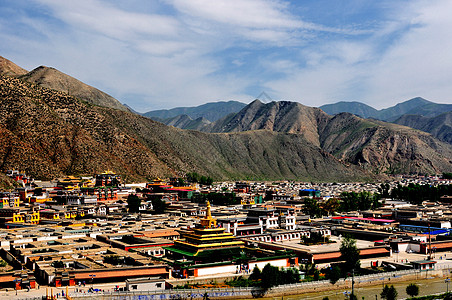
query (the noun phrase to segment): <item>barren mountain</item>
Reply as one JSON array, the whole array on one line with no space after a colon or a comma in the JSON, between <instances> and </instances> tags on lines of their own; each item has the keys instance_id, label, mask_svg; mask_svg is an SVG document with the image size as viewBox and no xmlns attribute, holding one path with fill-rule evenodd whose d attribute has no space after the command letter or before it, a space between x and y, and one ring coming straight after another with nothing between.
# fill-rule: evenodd
<instances>
[{"instance_id":1,"label":"barren mountain","mask_svg":"<svg viewBox=\"0 0 452 300\"><path fill-rule=\"evenodd\" d=\"M430 133L438 139L448 143L452 145L452 111L445 113L435 117L426 117L418 115L404 115L395 121L394 123L406 126L424 131Z\"/></svg>"},{"instance_id":2,"label":"barren mountain","mask_svg":"<svg viewBox=\"0 0 452 300\"><path fill-rule=\"evenodd\" d=\"M301 135L312 144L333 155L342 161L362 167L377 174L386 173L396 174L405 173L436 173L452 169L452 147L434 138L430 135L406 127L374 120L363 119L348 113L344 113L331 117L319 109L307 107L298 103L284 101L264 104L256 100L236 114L220 120L213 124L210 130L214 132L235 132L264 129Z\"/></svg>"},{"instance_id":3,"label":"barren mountain","mask_svg":"<svg viewBox=\"0 0 452 300\"><path fill-rule=\"evenodd\" d=\"M0 73L1 75L18 76L23 75L27 73L27 70L24 69L15 64L9 60L1 56L0 57Z\"/></svg>"},{"instance_id":4,"label":"barren mountain","mask_svg":"<svg viewBox=\"0 0 452 300\"><path fill-rule=\"evenodd\" d=\"M0 76L0 170L19 169L36 178L50 178L67 174L92 174L109 168L121 174L127 179L143 180L161 176L178 175L194 171L211 176L216 179L289 179L333 181L361 180L373 177L358 167L345 165L332 156L306 140L302 135L264 131L222 134L211 134L174 128L126 111L90 105L64 93L55 91L8 76Z\"/></svg>"},{"instance_id":5,"label":"barren mountain","mask_svg":"<svg viewBox=\"0 0 452 300\"><path fill-rule=\"evenodd\" d=\"M301 134L310 142L319 147L319 126L324 126L325 122L329 119L329 116L319 109L308 107L296 102L282 101L265 104L258 100L255 100L235 115L230 115L212 124L211 128L205 129L211 132L237 132L253 130L267 130L281 132Z\"/></svg>"},{"instance_id":6,"label":"barren mountain","mask_svg":"<svg viewBox=\"0 0 452 300\"><path fill-rule=\"evenodd\" d=\"M44 87L67 93L72 96L76 97L89 103L96 105L113 108L126 111L128 109L121 104L118 100L107 94L72 77L56 69L43 66L41 66L22 76L21 79L34 83Z\"/></svg>"},{"instance_id":7,"label":"barren mountain","mask_svg":"<svg viewBox=\"0 0 452 300\"><path fill-rule=\"evenodd\" d=\"M321 147L339 159L361 166L375 174L386 173L396 174L421 173L436 174L452 169L452 147L436 139L429 134L412 129L407 127L375 120L365 120L348 113L342 113L332 118L321 134Z\"/></svg>"}]
</instances>

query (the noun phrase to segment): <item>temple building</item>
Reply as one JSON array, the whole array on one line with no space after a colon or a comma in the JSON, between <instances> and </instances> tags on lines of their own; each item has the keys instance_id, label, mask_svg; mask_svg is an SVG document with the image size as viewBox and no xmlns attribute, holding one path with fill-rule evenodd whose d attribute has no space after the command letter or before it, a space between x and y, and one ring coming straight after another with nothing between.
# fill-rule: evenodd
<instances>
[{"instance_id":1,"label":"temple building","mask_svg":"<svg viewBox=\"0 0 452 300\"><path fill-rule=\"evenodd\" d=\"M298 265L298 260L290 253L278 253L274 251L256 248L246 247L244 242L235 237L232 233L225 232L225 228L217 226L217 220L212 217L210 204L208 201L206 215L195 228L191 228L186 230L180 230L181 239L174 241L174 245L170 247L163 247L166 251L167 255L165 262L172 266L173 270L173 276L185 278L191 276L199 276L226 273L248 272L256 265L262 269L265 264L269 263L276 266L287 267Z\"/></svg>"},{"instance_id":2,"label":"temple building","mask_svg":"<svg viewBox=\"0 0 452 300\"><path fill-rule=\"evenodd\" d=\"M199 263L218 262L230 259L235 256L239 256L245 245L243 241L239 241L232 233L225 232L225 228L218 227L216 220L212 217L210 204L208 201L207 208L206 217L200 220L200 223L197 227L185 230L180 230L181 239L174 242L174 246L166 248L173 258L180 259L190 260L197 264Z\"/></svg>"}]
</instances>

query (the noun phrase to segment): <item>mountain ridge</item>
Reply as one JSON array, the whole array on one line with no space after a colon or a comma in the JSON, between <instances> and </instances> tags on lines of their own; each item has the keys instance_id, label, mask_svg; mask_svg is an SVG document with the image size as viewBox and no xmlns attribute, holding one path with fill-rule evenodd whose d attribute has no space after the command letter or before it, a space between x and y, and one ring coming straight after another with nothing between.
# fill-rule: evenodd
<instances>
[{"instance_id":1,"label":"mountain ridge","mask_svg":"<svg viewBox=\"0 0 452 300\"><path fill-rule=\"evenodd\" d=\"M448 111L452 111L452 104L442 104L429 101L421 97L416 97L397 104L391 107L379 110L376 109L366 104L355 101L343 101L331 104L320 106L319 108L331 115L337 114L342 112L346 112L358 115L364 118L373 118L384 121L392 122L399 118L405 114L415 114L432 117Z\"/></svg>"},{"instance_id":2,"label":"mountain ridge","mask_svg":"<svg viewBox=\"0 0 452 300\"><path fill-rule=\"evenodd\" d=\"M349 113L343 113L331 116L319 109L308 107L296 102L281 101L264 104L256 100L236 114L218 121L209 127L210 132L236 132L254 130L267 130L301 135L309 142L334 156L341 161L361 166L369 171L376 173L410 173L418 171L435 172L445 167L447 169L452 168L452 161L447 157L452 157L452 147L434 139L431 135L403 126L370 119L364 119Z\"/></svg>"},{"instance_id":3,"label":"mountain ridge","mask_svg":"<svg viewBox=\"0 0 452 300\"><path fill-rule=\"evenodd\" d=\"M129 110L121 104L118 100L107 94L91 86L84 83L79 80L60 71L54 68L44 66L40 66L20 77L20 78L26 81L37 84L44 87L67 93L80 99L92 104L123 110Z\"/></svg>"},{"instance_id":4,"label":"mountain ridge","mask_svg":"<svg viewBox=\"0 0 452 300\"><path fill-rule=\"evenodd\" d=\"M202 117L212 122L216 121L226 115L230 113L235 113L247 105L241 102L230 100L232 101L225 101L211 102L203 104L198 106L192 107L176 107L178 108L159 110L151 111L141 114L152 119L163 121L165 124L165 120L170 119L176 117L180 115L186 115L194 120Z\"/></svg>"},{"instance_id":5,"label":"mountain ridge","mask_svg":"<svg viewBox=\"0 0 452 300\"><path fill-rule=\"evenodd\" d=\"M429 134L403 126L376 120L361 118L349 113L342 113L332 116L317 108L308 107L296 102L284 101L265 103L256 100L241 109L209 124L204 119L190 120L189 116L177 118L173 122L198 122L206 133L198 130L184 130L157 122L143 116L109 107L94 105L70 94L27 81L25 77L0 75L0 170L19 168L32 176L47 178L70 174L83 174L100 172L106 169L112 169L130 179L137 180L151 179L156 177L179 176L193 171L219 179L274 179L336 181L374 180L386 178L386 174L425 173L452 172L452 146L435 139Z\"/></svg>"},{"instance_id":6,"label":"mountain ridge","mask_svg":"<svg viewBox=\"0 0 452 300\"><path fill-rule=\"evenodd\" d=\"M65 93L52 90L33 84L26 83L20 79L0 75L0 170L4 171L11 168L19 168L35 178L49 179L69 174L92 174L110 169L122 174L126 180L147 180L157 177L180 176L185 173L194 171L211 176L216 179L289 179L293 180L342 181L375 180L375 176L355 166L347 166L298 135L261 130L252 132L222 133L214 134L177 129L129 112L98 106L92 106Z\"/></svg>"}]
</instances>

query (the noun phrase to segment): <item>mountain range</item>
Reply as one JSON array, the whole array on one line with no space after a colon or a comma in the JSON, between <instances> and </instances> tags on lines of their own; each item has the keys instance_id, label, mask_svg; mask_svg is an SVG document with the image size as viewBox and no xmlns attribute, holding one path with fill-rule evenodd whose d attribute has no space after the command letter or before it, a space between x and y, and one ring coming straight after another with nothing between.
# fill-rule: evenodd
<instances>
[{"instance_id":1,"label":"mountain range","mask_svg":"<svg viewBox=\"0 0 452 300\"><path fill-rule=\"evenodd\" d=\"M440 104L429 101L420 97L416 97L385 109L378 110L366 104L354 101L350 102L341 102L320 106L321 109L327 113L333 115L343 112L347 112L366 118L372 118L384 121L393 122L406 114L417 115L428 117L433 117L448 111L452 111L452 104Z\"/></svg>"},{"instance_id":2,"label":"mountain range","mask_svg":"<svg viewBox=\"0 0 452 300\"><path fill-rule=\"evenodd\" d=\"M180 116L185 115L194 120L197 119L202 118L210 122L214 122L228 114L237 112L241 110L247 104L236 101L221 101L217 102L213 102L194 107L180 107L167 110L160 110L150 111L143 114L145 116L158 121L170 120L163 123L171 122L176 117Z\"/></svg>"},{"instance_id":3,"label":"mountain range","mask_svg":"<svg viewBox=\"0 0 452 300\"><path fill-rule=\"evenodd\" d=\"M451 143L450 122L446 112L452 112L452 104L438 104L418 97L406 101L385 109L378 110L366 104L359 102L341 102L321 106L320 109L329 114L334 115L345 112L351 113L360 117L386 121L407 126L430 133L441 141ZM159 111L153 111L155 115L150 118L168 125L184 129L198 130L208 132L221 132L222 120L218 120L212 122L204 118L205 115L203 106L200 106L191 108L197 111L198 118L194 119L188 115L183 114L164 119L159 117ZM223 112L223 118L233 118L235 113L239 112L242 106L237 106L235 111ZM216 103L209 103L209 112L215 107ZM177 107L174 112L182 112ZM217 105L222 106L222 102ZM180 108L185 110L188 108ZM446 116L442 116L445 112ZM217 111L221 112L221 109Z\"/></svg>"},{"instance_id":4,"label":"mountain range","mask_svg":"<svg viewBox=\"0 0 452 300\"><path fill-rule=\"evenodd\" d=\"M192 171L211 176L216 180L231 179L276 179L330 181L375 180L385 178L386 174L452 172L452 146L436 139L429 134L400 125L365 119L348 113L341 113L332 117L318 108L308 107L295 102L282 101L265 104L257 100L239 110L213 122L208 123L203 132L196 130L184 130L163 124L124 109L119 109L73 95L71 91L51 89L23 74L14 74L0 75L0 170L19 169L34 177L43 179L72 174L91 174L108 169L118 172L128 180L142 180L168 176L178 176ZM59 82L68 74L52 71L52 75L45 78ZM16 68L9 65L8 70Z\"/></svg>"}]
</instances>

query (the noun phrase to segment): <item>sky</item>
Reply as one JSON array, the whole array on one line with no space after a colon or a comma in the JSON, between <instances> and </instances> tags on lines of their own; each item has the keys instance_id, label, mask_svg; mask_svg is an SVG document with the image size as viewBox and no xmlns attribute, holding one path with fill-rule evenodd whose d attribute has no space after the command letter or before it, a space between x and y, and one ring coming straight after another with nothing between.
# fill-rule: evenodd
<instances>
[{"instance_id":1,"label":"sky","mask_svg":"<svg viewBox=\"0 0 452 300\"><path fill-rule=\"evenodd\" d=\"M109 94L140 112L184 106L195 106L209 102L234 100L249 103L264 91L274 100L289 100L316 107L340 101L359 101L380 109L418 96L437 103L452 103L452 1L444 0L186 0L83 0L72 1L52 0L0 0L0 55L30 71L41 65L53 67Z\"/></svg>"}]
</instances>

